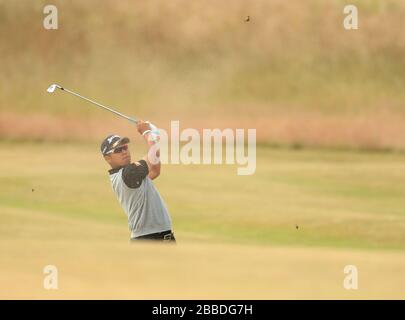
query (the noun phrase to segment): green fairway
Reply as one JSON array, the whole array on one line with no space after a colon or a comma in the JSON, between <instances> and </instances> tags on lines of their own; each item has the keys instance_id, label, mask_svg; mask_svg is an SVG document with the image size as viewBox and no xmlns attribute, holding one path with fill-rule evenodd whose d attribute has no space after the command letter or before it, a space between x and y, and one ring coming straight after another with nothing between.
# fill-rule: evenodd
<instances>
[{"instance_id":1,"label":"green fairway","mask_svg":"<svg viewBox=\"0 0 405 320\"><path fill-rule=\"evenodd\" d=\"M96 144L58 144L2 143L0 147L1 160L0 233L1 255L3 269L0 284L15 283L12 297L68 297L79 290L79 297L170 297L164 289L157 291L155 282L129 280L125 283L126 268L133 263L148 278L149 263L165 264L153 252L158 251L164 257L170 255L168 269L159 281L172 285L175 281L181 289L174 297L209 297L208 293L217 289L217 297L244 297L242 292L232 292L232 280L237 288L246 287L256 297L351 297L342 287L344 265L358 261L369 278L378 279L377 283L369 282L369 290L356 292L352 297L378 297L379 290L384 287L383 297L400 297L405 257L402 253L405 247L405 154L315 150L294 150L259 147L257 151L257 170L254 176L236 176L236 167L223 165L207 166L165 165L156 183L170 210L178 243L178 247L169 249L130 246L126 218L112 191L107 173L108 167L100 155ZM53 296L41 288L42 266L54 263L63 267L72 277L68 287ZM184 273L191 277L193 267L202 268L202 273L213 281L197 281L205 291L199 294L190 292L194 279L188 278L181 284L174 279ZM292 283L282 284L282 279L274 280L279 271L290 273ZM104 291L104 296L95 292L104 285L115 290L109 295ZM305 279L297 280L296 267L302 264ZM103 274L103 282L99 283L90 269L96 266L96 271ZM272 291L266 291L262 277L273 283ZM152 291L139 292L131 291L132 284ZM30 290L24 290L23 283L30 283ZM125 269L124 274L116 274L120 267ZM114 287L115 276L121 284ZM222 279L215 282L212 273ZM248 262L243 258L245 254L250 257ZM388 285L395 291L389 294Z\"/></svg>"},{"instance_id":2,"label":"green fairway","mask_svg":"<svg viewBox=\"0 0 405 320\"><path fill-rule=\"evenodd\" d=\"M259 244L307 245L375 249L405 249L405 155L385 153L360 153L337 151L300 151L264 148L258 148L257 172L251 176L236 176L236 166L222 165L165 165L156 184L168 204L178 235L208 237L214 241ZM1 154L3 164L1 169L2 185L1 202L3 234L15 236L24 231L12 210L28 210L40 212L53 218L63 218L78 222L82 220L96 224L113 225L121 229L125 237L126 218L111 189L107 171L108 167L100 155L96 144L3 144Z\"/></svg>"}]
</instances>

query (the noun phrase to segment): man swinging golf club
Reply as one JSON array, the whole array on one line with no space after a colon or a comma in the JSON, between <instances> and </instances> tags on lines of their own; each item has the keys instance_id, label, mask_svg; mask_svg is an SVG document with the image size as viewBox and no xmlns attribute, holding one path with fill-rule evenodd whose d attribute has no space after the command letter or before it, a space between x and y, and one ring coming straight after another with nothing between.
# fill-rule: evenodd
<instances>
[{"instance_id":1,"label":"man swinging golf club","mask_svg":"<svg viewBox=\"0 0 405 320\"><path fill-rule=\"evenodd\" d=\"M155 156L154 160L151 156L154 151L159 158L159 150L156 150L157 137L153 130L150 123L139 120L136 123L138 132L143 136L149 147L148 154L141 160L131 163L131 155L128 148L129 138L116 135L111 135L104 139L101 145L101 151L105 159L111 167L109 174L113 189L128 218L128 222L131 233L131 240L135 241L140 240L155 240L176 242L172 229L171 220L168 211L164 202L152 181L160 175L161 164Z\"/></svg>"},{"instance_id":2,"label":"man swinging golf club","mask_svg":"<svg viewBox=\"0 0 405 320\"><path fill-rule=\"evenodd\" d=\"M119 135L110 135L101 143L101 151L105 159L111 167L109 171L112 187L117 196L120 203L128 217L129 228L131 232L131 240L140 240L147 239L151 240L176 241L172 230L170 217L165 204L159 193L152 182L153 179L157 178L160 174L161 165L159 159L160 156L157 144L159 137L159 132L157 128L150 123L134 119L98 102L85 97L58 84L51 84L46 91L53 94L57 89L63 92L68 93L110 112L135 124L139 133L144 137L149 147L148 154L141 160L131 164L131 155L128 148L128 143L131 141L126 137L121 138Z\"/></svg>"}]
</instances>

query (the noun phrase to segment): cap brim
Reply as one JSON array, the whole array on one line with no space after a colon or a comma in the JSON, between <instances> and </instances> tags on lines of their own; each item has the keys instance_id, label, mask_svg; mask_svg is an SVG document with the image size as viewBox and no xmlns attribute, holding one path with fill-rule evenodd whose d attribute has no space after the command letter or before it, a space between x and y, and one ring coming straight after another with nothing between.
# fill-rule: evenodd
<instances>
[{"instance_id":1,"label":"cap brim","mask_svg":"<svg viewBox=\"0 0 405 320\"><path fill-rule=\"evenodd\" d=\"M127 137L122 137L122 138L115 142L112 147L111 149L113 149L120 145L122 145L126 144L130 142L130 139Z\"/></svg>"}]
</instances>

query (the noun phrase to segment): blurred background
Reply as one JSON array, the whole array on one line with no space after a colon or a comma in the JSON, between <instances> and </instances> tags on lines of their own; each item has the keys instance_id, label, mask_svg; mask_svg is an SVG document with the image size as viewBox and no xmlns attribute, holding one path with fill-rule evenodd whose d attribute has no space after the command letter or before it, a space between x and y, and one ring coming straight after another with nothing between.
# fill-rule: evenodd
<instances>
[{"instance_id":1,"label":"blurred background","mask_svg":"<svg viewBox=\"0 0 405 320\"><path fill-rule=\"evenodd\" d=\"M0 289L2 298L285 298L404 298L405 198L405 50L405 0L311 0L137 1L121 0L55 1L0 0L0 187ZM137 157L145 148L131 124L69 95L45 93L51 83L57 83L135 117L149 120L167 130L172 120L180 120L180 128L255 128L257 132L257 170L254 176L238 177L233 166L165 166L156 183L170 210L179 244L176 248L129 247L126 219L109 185L106 164L99 154L99 143L107 134L116 133L130 136ZM48 264L60 266L61 289L52 293L42 288L42 267ZM350 264L359 266L361 291L347 291L342 287L344 266ZM348 4L356 4L359 14L359 30L343 29L343 7ZM58 31L43 28L44 8L48 3L58 7ZM162 260L167 267L161 272Z\"/></svg>"},{"instance_id":2,"label":"blurred background","mask_svg":"<svg viewBox=\"0 0 405 320\"><path fill-rule=\"evenodd\" d=\"M243 1L135 1L55 1L59 14L59 29L46 31L43 27L43 9L47 1L0 1L1 68L0 83L0 133L3 138L18 139L45 139L53 140L76 139L100 139L99 134L104 132L106 124L119 126L121 122L70 97L51 97L43 90L54 81L136 116L153 119L162 127L168 126L169 120L178 119L195 127L254 127L258 129L258 138L261 143L306 146L330 146L381 149L404 149L404 135L404 66L405 32L403 26L405 2L392 0L382 1L374 0L350 2L357 5L360 15L359 30L350 31L343 29L343 7L348 3L339 0L325 1L318 0L296 1L267 0Z\"/></svg>"}]
</instances>

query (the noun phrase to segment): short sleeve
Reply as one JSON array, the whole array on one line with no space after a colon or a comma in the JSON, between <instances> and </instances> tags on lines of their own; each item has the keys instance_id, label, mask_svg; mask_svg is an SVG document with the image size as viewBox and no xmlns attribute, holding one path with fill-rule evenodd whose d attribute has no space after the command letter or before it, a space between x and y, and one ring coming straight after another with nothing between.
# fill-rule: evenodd
<instances>
[{"instance_id":1,"label":"short sleeve","mask_svg":"<svg viewBox=\"0 0 405 320\"><path fill-rule=\"evenodd\" d=\"M139 188L143 180L148 175L149 171L148 166L145 160L141 160L140 159L139 164L132 163L128 165L123 168L122 177L125 184L130 188Z\"/></svg>"}]
</instances>

